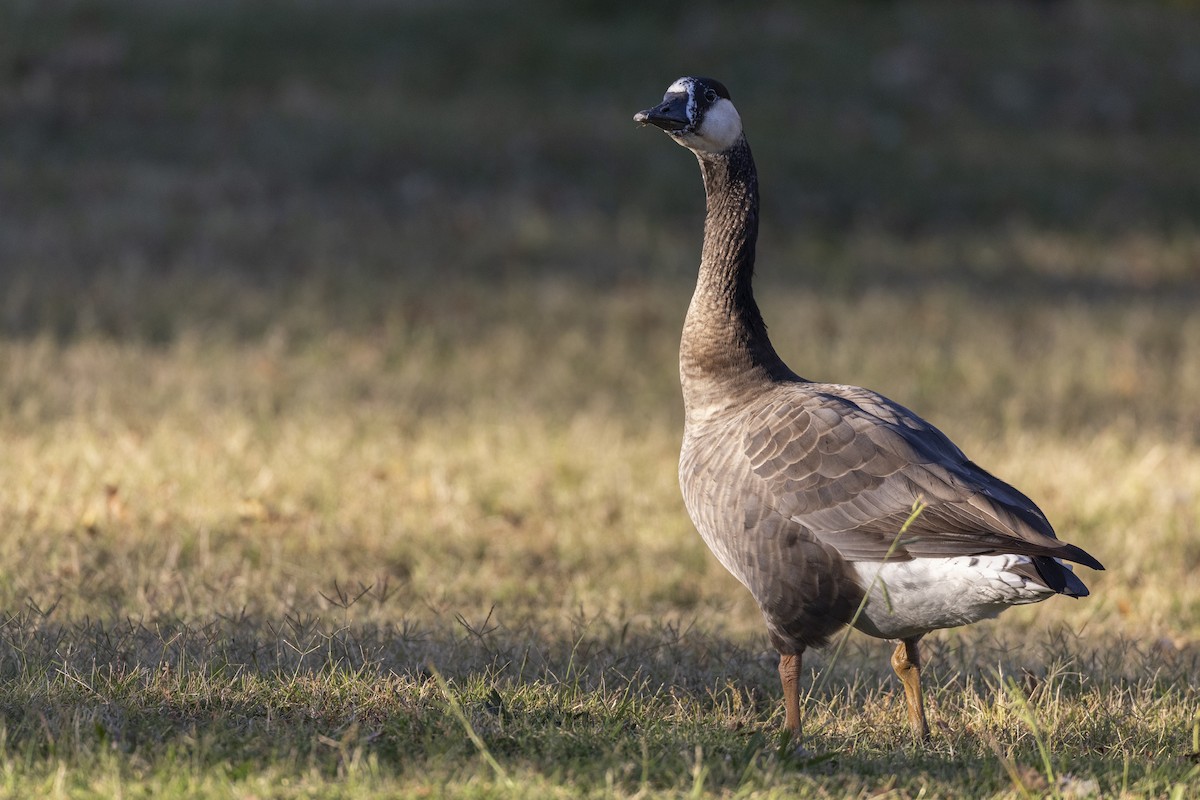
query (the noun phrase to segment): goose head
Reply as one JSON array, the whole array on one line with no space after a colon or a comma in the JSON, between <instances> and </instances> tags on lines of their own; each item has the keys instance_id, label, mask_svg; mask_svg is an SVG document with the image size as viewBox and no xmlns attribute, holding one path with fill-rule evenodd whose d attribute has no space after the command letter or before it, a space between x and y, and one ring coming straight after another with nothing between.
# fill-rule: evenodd
<instances>
[{"instance_id":1,"label":"goose head","mask_svg":"<svg viewBox=\"0 0 1200 800\"><path fill-rule=\"evenodd\" d=\"M668 87L661 103L651 108L638 112L634 118L636 122L660 127L679 144L699 154L724 152L734 146L742 136L742 122L724 85L714 79L701 77L681 77Z\"/></svg>"}]
</instances>

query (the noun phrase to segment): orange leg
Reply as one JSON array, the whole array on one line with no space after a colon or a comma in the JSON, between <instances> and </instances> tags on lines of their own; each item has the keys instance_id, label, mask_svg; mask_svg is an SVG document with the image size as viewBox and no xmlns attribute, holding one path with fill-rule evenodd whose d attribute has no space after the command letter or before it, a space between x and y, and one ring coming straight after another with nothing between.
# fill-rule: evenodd
<instances>
[{"instance_id":1,"label":"orange leg","mask_svg":"<svg viewBox=\"0 0 1200 800\"><path fill-rule=\"evenodd\" d=\"M924 709L922 690L920 680L920 657L918 645L920 636L900 641L891 657L891 665L904 686L906 697L909 723L915 737L922 741L929 741L930 734Z\"/></svg>"},{"instance_id":2,"label":"orange leg","mask_svg":"<svg viewBox=\"0 0 1200 800\"><path fill-rule=\"evenodd\" d=\"M801 733L801 723L799 703L799 686L801 667L801 654L780 654L779 673L783 691L785 711L785 729L791 733L793 743L799 743Z\"/></svg>"}]
</instances>

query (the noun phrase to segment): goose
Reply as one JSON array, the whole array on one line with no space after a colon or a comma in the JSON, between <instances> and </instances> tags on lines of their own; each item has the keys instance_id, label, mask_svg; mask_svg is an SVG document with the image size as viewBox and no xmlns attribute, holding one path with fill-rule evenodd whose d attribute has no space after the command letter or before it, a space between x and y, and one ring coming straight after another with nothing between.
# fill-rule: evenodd
<instances>
[{"instance_id":1,"label":"goose","mask_svg":"<svg viewBox=\"0 0 1200 800\"><path fill-rule=\"evenodd\" d=\"M826 645L847 624L870 636L897 642L890 662L905 691L908 723L916 740L930 738L920 680L920 639L929 632L993 618L1010 606L1039 602L1055 594L1078 598L1090 594L1067 560L1102 571L1101 562L1079 547L1060 541L1043 512L1020 491L977 466L942 432L909 409L873 391L855 386L811 381L794 373L774 350L752 291L759 209L756 166L739 115L724 84L708 77L681 77L669 86L660 104L636 113L635 122L657 127L697 157L707 195L699 276L684 322L679 355L685 422L679 467L680 486L690 518L717 560L749 590L761 611L771 643L778 652L786 734L800 742L799 680L803 652Z\"/></svg>"}]
</instances>

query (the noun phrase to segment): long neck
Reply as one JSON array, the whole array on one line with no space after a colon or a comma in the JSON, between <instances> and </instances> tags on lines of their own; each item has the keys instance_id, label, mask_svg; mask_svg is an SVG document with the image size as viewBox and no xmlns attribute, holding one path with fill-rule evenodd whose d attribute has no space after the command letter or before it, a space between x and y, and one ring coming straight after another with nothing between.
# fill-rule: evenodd
<instances>
[{"instance_id":1,"label":"long neck","mask_svg":"<svg viewBox=\"0 0 1200 800\"><path fill-rule=\"evenodd\" d=\"M703 249L697 285L686 317L681 344L680 365L685 403L689 416L700 409L711 408L725 398L737 395L740 388L752 391L759 383L797 378L775 353L751 289L758 225L758 190L755 163L744 136L733 147L718 154L698 154L707 196Z\"/></svg>"}]
</instances>

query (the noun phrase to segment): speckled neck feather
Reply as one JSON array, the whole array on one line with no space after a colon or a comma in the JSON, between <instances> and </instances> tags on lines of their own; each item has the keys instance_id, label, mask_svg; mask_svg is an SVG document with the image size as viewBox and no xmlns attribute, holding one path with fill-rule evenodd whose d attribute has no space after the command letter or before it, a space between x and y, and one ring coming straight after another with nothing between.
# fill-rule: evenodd
<instances>
[{"instance_id":1,"label":"speckled neck feather","mask_svg":"<svg viewBox=\"0 0 1200 800\"><path fill-rule=\"evenodd\" d=\"M686 318L681 344L680 365L686 410L706 405L718 397L729 396L773 380L798 379L778 356L768 338L767 329L752 293L752 281L758 225L758 180L751 151L744 136L729 149L719 153L698 153L707 197L703 249L697 284Z\"/></svg>"}]
</instances>

